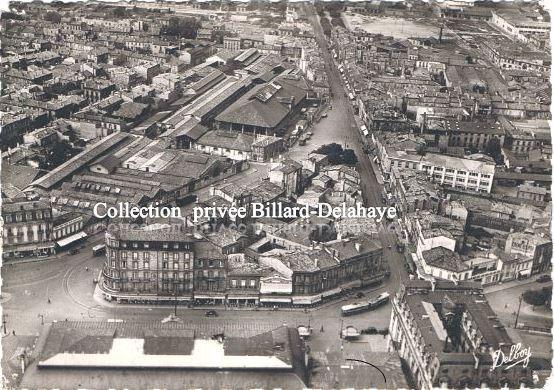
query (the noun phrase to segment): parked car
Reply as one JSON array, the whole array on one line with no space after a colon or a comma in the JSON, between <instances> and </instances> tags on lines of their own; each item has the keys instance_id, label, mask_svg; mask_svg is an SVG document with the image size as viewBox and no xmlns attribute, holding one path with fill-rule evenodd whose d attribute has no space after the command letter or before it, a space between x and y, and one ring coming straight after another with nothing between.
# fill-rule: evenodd
<instances>
[{"instance_id":1,"label":"parked car","mask_svg":"<svg viewBox=\"0 0 554 390\"><path fill-rule=\"evenodd\" d=\"M541 275L535 280L540 283L550 282L552 279L550 275Z\"/></svg>"},{"instance_id":2,"label":"parked car","mask_svg":"<svg viewBox=\"0 0 554 390\"><path fill-rule=\"evenodd\" d=\"M68 253L71 255L74 255L79 253L79 249L73 248L74 249L70 249Z\"/></svg>"},{"instance_id":3,"label":"parked car","mask_svg":"<svg viewBox=\"0 0 554 390\"><path fill-rule=\"evenodd\" d=\"M205 317L217 317L218 315L216 311L214 310L209 310L205 312Z\"/></svg>"}]
</instances>

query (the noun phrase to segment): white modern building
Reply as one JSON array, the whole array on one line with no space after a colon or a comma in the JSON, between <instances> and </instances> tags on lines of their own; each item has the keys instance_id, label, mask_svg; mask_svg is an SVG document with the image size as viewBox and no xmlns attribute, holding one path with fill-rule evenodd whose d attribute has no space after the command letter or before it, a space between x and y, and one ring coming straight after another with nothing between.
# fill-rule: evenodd
<instances>
[{"instance_id":1,"label":"white modern building","mask_svg":"<svg viewBox=\"0 0 554 390\"><path fill-rule=\"evenodd\" d=\"M419 169L425 172L436 182L442 185L460 189L471 190L484 193L491 193L495 169L495 164L487 162L428 153L422 159L419 165Z\"/></svg>"}]
</instances>

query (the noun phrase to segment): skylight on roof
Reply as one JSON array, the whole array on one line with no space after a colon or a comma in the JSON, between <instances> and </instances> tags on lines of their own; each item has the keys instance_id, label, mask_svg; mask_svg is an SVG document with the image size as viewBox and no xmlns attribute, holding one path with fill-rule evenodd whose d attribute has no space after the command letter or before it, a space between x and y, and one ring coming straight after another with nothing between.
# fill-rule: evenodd
<instances>
[{"instance_id":1,"label":"skylight on roof","mask_svg":"<svg viewBox=\"0 0 554 390\"><path fill-rule=\"evenodd\" d=\"M272 83L269 84L258 91L255 96L257 99L263 102L267 102L270 98L274 96L276 92L280 90L283 87L280 85Z\"/></svg>"}]
</instances>

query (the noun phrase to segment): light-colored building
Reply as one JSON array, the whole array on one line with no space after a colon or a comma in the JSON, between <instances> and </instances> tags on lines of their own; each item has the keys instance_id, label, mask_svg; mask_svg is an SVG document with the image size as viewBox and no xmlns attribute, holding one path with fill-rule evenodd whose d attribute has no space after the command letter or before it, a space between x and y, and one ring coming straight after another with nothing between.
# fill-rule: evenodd
<instances>
[{"instance_id":1,"label":"light-colored building","mask_svg":"<svg viewBox=\"0 0 554 390\"><path fill-rule=\"evenodd\" d=\"M519 387L521 383L532 385L532 371L521 365L515 365L507 376L503 370L493 370L493 361L492 352L500 349L507 355L514 343L488 303L479 284L465 281L456 283L443 281L432 282L420 280L406 281L391 301L392 305L391 319L389 327L390 339L389 349L397 350L411 374L417 389L424 390L439 388Z\"/></svg>"},{"instance_id":2,"label":"light-colored building","mask_svg":"<svg viewBox=\"0 0 554 390\"><path fill-rule=\"evenodd\" d=\"M460 158L429 153L427 153L419 164L418 168L428 174L433 181L445 186L461 189L485 193L490 193L492 189L495 167L495 163L485 162L464 158Z\"/></svg>"},{"instance_id":3,"label":"light-colored building","mask_svg":"<svg viewBox=\"0 0 554 390\"><path fill-rule=\"evenodd\" d=\"M532 269L529 270L529 273L537 273L545 271L551 268L552 246L552 242L551 237L543 232L513 232L508 235L504 249L506 253L515 254L513 255L519 254L531 259L532 259Z\"/></svg>"},{"instance_id":4,"label":"light-colored building","mask_svg":"<svg viewBox=\"0 0 554 390\"><path fill-rule=\"evenodd\" d=\"M550 22L543 20L542 16L538 13L532 17L515 10L493 10L491 22L508 34L522 41L527 41L529 35L533 35L548 36L550 33Z\"/></svg>"},{"instance_id":5,"label":"light-colored building","mask_svg":"<svg viewBox=\"0 0 554 390\"><path fill-rule=\"evenodd\" d=\"M50 203L45 201L10 201L4 200L2 205L3 233L3 259L6 261L16 260L23 257L36 257L47 256L54 253L55 244L52 240L52 207Z\"/></svg>"},{"instance_id":6,"label":"light-colored building","mask_svg":"<svg viewBox=\"0 0 554 390\"><path fill-rule=\"evenodd\" d=\"M286 159L274 166L269 172L269 181L285 188L287 196L298 195L302 188L302 165L294 160Z\"/></svg>"},{"instance_id":7,"label":"light-colored building","mask_svg":"<svg viewBox=\"0 0 554 390\"><path fill-rule=\"evenodd\" d=\"M438 246L428 250L422 251L420 259L420 263L426 276L431 276L435 278L457 282L463 280L468 280L471 278L472 270L465 264L457 253L442 246Z\"/></svg>"},{"instance_id":8,"label":"light-colored building","mask_svg":"<svg viewBox=\"0 0 554 390\"><path fill-rule=\"evenodd\" d=\"M151 302L176 299L182 301L188 301L192 299L194 262L196 258L195 248L196 240L191 236L174 226L157 224L141 229L120 229L106 233L106 257L102 273L101 287L104 297L108 300L126 301L133 300L139 300Z\"/></svg>"}]
</instances>

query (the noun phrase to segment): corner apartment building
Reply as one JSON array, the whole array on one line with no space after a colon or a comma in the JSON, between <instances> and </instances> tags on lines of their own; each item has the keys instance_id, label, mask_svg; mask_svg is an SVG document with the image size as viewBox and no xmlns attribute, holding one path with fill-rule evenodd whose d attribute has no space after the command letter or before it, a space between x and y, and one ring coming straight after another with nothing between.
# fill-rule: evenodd
<instances>
[{"instance_id":1,"label":"corner apartment building","mask_svg":"<svg viewBox=\"0 0 554 390\"><path fill-rule=\"evenodd\" d=\"M530 269L530 274L539 273L551 269L552 247L552 241L551 237L543 232L512 232L507 236L505 247L505 252L515 255L519 254L529 259L532 259L532 269Z\"/></svg>"},{"instance_id":2,"label":"corner apartment building","mask_svg":"<svg viewBox=\"0 0 554 390\"><path fill-rule=\"evenodd\" d=\"M133 229L121 224L117 230L106 233L106 257L102 273L103 279L101 285L104 297L109 300L127 301L138 300L151 302L175 299L182 301L192 300L194 259L201 254L195 253L195 238L174 226L168 225L155 225L142 229Z\"/></svg>"},{"instance_id":3,"label":"corner apartment building","mask_svg":"<svg viewBox=\"0 0 554 390\"><path fill-rule=\"evenodd\" d=\"M260 254L260 266L278 271L277 274L261 280L260 291L260 302L273 304L278 303L291 303L295 305L313 305L342 291L363 286L367 286L381 282L385 276L388 266L383 256L383 251L380 241L368 237L363 236L355 238L339 240L328 242L320 246L308 249L274 250Z\"/></svg>"},{"instance_id":4,"label":"corner apartment building","mask_svg":"<svg viewBox=\"0 0 554 390\"><path fill-rule=\"evenodd\" d=\"M482 387L495 388L500 387L517 388L521 385L532 386L532 371L520 364L507 371L500 369L491 370L493 361L491 352L500 349L507 354L514 343L488 303L479 285L473 282L433 282L418 280L410 280L405 283L391 301L392 305L389 348L397 350L409 369L418 389L425 390L435 388L478 388Z\"/></svg>"},{"instance_id":5,"label":"corner apartment building","mask_svg":"<svg viewBox=\"0 0 554 390\"><path fill-rule=\"evenodd\" d=\"M55 249L55 244L52 240L53 219L52 214L52 207L50 203L45 201L13 201L4 200L2 205L3 233L3 259L6 261L15 260L22 257L34 257L47 256L54 253Z\"/></svg>"}]
</instances>

